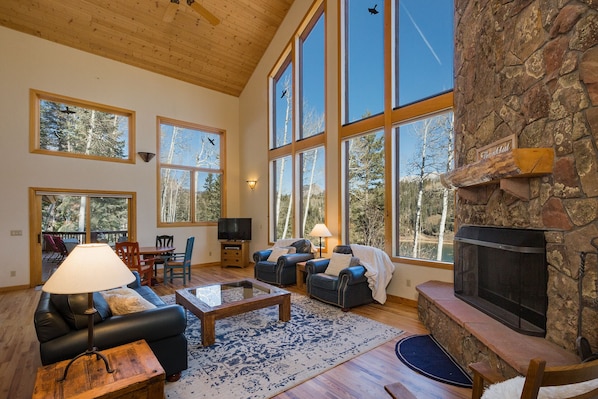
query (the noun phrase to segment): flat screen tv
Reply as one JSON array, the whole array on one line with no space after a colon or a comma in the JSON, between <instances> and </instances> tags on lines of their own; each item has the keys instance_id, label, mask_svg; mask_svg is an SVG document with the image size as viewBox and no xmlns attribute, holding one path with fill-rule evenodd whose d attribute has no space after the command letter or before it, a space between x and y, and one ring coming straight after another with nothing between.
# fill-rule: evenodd
<instances>
[{"instance_id":1,"label":"flat screen tv","mask_svg":"<svg viewBox=\"0 0 598 399\"><path fill-rule=\"evenodd\" d=\"M220 218L218 221L218 240L239 241L246 241L251 240L251 218Z\"/></svg>"}]
</instances>

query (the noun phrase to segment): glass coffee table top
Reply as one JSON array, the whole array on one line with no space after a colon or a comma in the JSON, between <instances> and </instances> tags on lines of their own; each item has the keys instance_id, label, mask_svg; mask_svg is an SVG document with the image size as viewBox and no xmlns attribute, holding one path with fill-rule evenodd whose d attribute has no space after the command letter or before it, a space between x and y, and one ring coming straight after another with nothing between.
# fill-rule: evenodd
<instances>
[{"instance_id":1,"label":"glass coffee table top","mask_svg":"<svg viewBox=\"0 0 598 399\"><path fill-rule=\"evenodd\" d=\"M186 290L199 301L210 307L214 307L237 302L256 297L273 293L275 287L268 287L261 284L255 284L251 281L245 280L191 288Z\"/></svg>"},{"instance_id":2,"label":"glass coffee table top","mask_svg":"<svg viewBox=\"0 0 598 399\"><path fill-rule=\"evenodd\" d=\"M279 306L279 320L286 322L291 319L291 294L287 291L253 279L242 280L182 289L175 291L175 299L177 303L198 317L201 323L201 338L203 347L214 344L216 338L215 333L215 320L275 305Z\"/></svg>"}]
</instances>

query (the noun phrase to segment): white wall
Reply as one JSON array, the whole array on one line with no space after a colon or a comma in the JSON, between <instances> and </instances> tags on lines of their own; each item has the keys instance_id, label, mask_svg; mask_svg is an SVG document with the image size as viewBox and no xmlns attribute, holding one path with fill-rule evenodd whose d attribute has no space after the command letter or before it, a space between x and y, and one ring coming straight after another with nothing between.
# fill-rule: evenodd
<instances>
[{"instance_id":1,"label":"white wall","mask_svg":"<svg viewBox=\"0 0 598 399\"><path fill-rule=\"evenodd\" d=\"M156 159L146 164L137 157L137 164L122 164L35 154L29 153L29 88L35 89L132 110L136 112L136 151L157 152L156 115L226 129L227 179L227 209L232 213L238 212L240 206L239 191L239 99L76 50L6 28L0 26L0 88L0 148L4 149L0 161L2 196L0 212L0 252L3 256L0 265L0 287L29 285L29 216L28 187L133 191L137 193L137 227L138 239L141 244L153 245L156 233L175 234L175 246L183 250L187 236L195 235L193 264L219 261L220 256L215 227L157 229L156 216L156 188L157 180ZM22 230L23 236L10 236L10 230ZM10 277L10 271L16 271L16 276Z\"/></svg>"},{"instance_id":2,"label":"white wall","mask_svg":"<svg viewBox=\"0 0 598 399\"><path fill-rule=\"evenodd\" d=\"M251 245L251 251L268 248L268 165L265 161L268 156L268 128L267 77L311 5L311 1L295 1L240 97L241 160L242 180L257 178L258 184L254 191L242 187L240 192L241 198L241 211L244 216L253 218L253 239ZM326 222L334 237L328 240L328 247L332 248L339 243L340 235L340 157L338 139L339 108L338 81L338 5L338 1L327 1L326 31L327 43L327 81L326 86L328 103L326 110L327 147L326 152L327 199ZM413 300L417 299L416 285L429 280L452 281L452 271L426 267L401 264L396 264L396 270L387 290L389 294ZM409 279L410 287L406 286Z\"/></svg>"}]
</instances>

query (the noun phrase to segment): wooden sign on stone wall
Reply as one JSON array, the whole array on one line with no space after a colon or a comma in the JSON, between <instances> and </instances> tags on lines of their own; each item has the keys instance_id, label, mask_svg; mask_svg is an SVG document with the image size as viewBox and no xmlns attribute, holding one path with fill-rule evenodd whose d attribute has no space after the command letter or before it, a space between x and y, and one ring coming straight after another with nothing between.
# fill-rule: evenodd
<instances>
[{"instance_id":1,"label":"wooden sign on stone wall","mask_svg":"<svg viewBox=\"0 0 598 399\"><path fill-rule=\"evenodd\" d=\"M503 153L508 152L512 150L517 147L517 142L516 135L511 135L506 137L488 145L476 150L476 157L478 161L484 159Z\"/></svg>"}]
</instances>

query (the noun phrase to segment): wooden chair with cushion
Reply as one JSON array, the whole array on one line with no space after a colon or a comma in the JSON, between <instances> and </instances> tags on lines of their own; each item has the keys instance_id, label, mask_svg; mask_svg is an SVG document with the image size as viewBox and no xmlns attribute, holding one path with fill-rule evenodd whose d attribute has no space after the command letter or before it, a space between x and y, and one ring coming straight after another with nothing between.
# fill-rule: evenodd
<instances>
[{"instance_id":1,"label":"wooden chair with cushion","mask_svg":"<svg viewBox=\"0 0 598 399\"><path fill-rule=\"evenodd\" d=\"M194 242L194 237L188 237L186 245L186 249L184 253L174 253L164 260L164 280L165 284L168 278L170 283L172 283L174 277L183 277L183 285L186 285L187 279L191 280L191 261Z\"/></svg>"},{"instance_id":2,"label":"wooden chair with cushion","mask_svg":"<svg viewBox=\"0 0 598 399\"><path fill-rule=\"evenodd\" d=\"M473 373L473 384L472 399L486 399L508 397L516 397L522 399L531 399L542 398L583 399L598 398L598 360L573 365L546 367L546 361L539 359L532 359L529 364L527 372L525 377L517 377L506 380L485 362L474 363L469 366ZM484 383L492 384L484 391Z\"/></svg>"},{"instance_id":3,"label":"wooden chair with cushion","mask_svg":"<svg viewBox=\"0 0 598 399\"><path fill-rule=\"evenodd\" d=\"M138 272L141 278L141 284L151 286L152 284L152 278L154 259L143 259L140 255L138 242L123 241L125 242L117 242L115 245L115 249L117 254L130 269Z\"/></svg>"}]
</instances>

